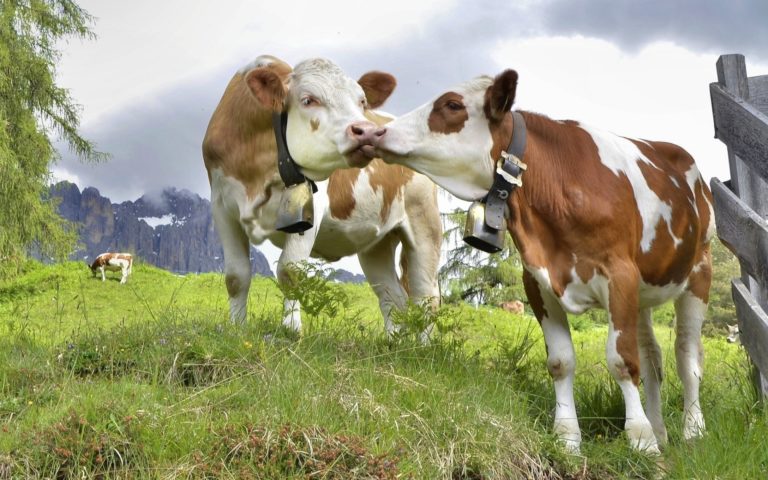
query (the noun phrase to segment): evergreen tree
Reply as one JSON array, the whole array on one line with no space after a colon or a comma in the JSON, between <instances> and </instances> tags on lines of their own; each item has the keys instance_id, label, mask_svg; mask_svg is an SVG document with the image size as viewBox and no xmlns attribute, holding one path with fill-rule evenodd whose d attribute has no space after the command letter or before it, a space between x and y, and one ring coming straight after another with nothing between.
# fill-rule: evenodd
<instances>
[{"instance_id":1,"label":"evergreen tree","mask_svg":"<svg viewBox=\"0 0 768 480\"><path fill-rule=\"evenodd\" d=\"M82 161L100 161L106 156L95 150L94 145L77 134L79 110L66 91L55 84L56 63L59 58L57 42L66 38L94 38L89 26L93 18L71 0L1 0L0 5L0 277L13 274L31 250L55 259L63 259L72 251L76 241L76 229L57 215L55 203L47 196L51 166L59 158L50 138L57 134Z\"/></svg>"},{"instance_id":2,"label":"evergreen tree","mask_svg":"<svg viewBox=\"0 0 768 480\"><path fill-rule=\"evenodd\" d=\"M449 250L446 262L440 271L441 283L444 287L444 301L448 302L469 301L481 304L496 305L504 301L519 300L525 301L526 297L522 284L522 262L509 234L505 234L505 246L499 253L488 254L472 247L462 241L467 212L456 210L446 215L447 219L454 226L445 229L444 240L455 247Z\"/></svg>"}]
</instances>

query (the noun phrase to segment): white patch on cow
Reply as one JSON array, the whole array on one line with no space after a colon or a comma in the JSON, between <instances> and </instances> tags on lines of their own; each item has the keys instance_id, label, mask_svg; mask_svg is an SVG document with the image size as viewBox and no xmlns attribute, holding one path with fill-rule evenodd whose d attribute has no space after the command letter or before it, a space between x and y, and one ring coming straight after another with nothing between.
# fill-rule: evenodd
<instances>
[{"instance_id":1,"label":"white patch on cow","mask_svg":"<svg viewBox=\"0 0 768 480\"><path fill-rule=\"evenodd\" d=\"M428 121L435 100L429 102L388 124L386 133L378 144L384 149L383 158L387 161L406 164L410 168L427 176L443 188L462 200L472 201L480 199L486 195L492 184L494 176L495 162L490 155L493 143L483 108L485 91L492 83L491 77L481 77L457 86L452 91L462 96L467 110L468 118L460 132L447 134L429 131ZM386 152L392 152L396 157L389 157Z\"/></svg>"},{"instance_id":2,"label":"white patch on cow","mask_svg":"<svg viewBox=\"0 0 768 480\"><path fill-rule=\"evenodd\" d=\"M670 234L676 247L683 241L673 234L671 227L672 208L670 204L663 202L647 183L637 162L643 162L654 168L657 168L639 149L634 143L627 139L583 124L578 125L591 135L597 147L601 162L617 176L624 173L628 179L633 190L637 205L643 224L643 232L640 245L643 252L648 252L655 238L657 225L660 220L665 220Z\"/></svg>"},{"instance_id":3,"label":"white patch on cow","mask_svg":"<svg viewBox=\"0 0 768 480\"><path fill-rule=\"evenodd\" d=\"M679 183L675 177L671 175L670 174L669 178L671 182L675 187L679 189L680 187Z\"/></svg>"},{"instance_id":4,"label":"white patch on cow","mask_svg":"<svg viewBox=\"0 0 768 480\"><path fill-rule=\"evenodd\" d=\"M573 314L580 314L590 308L598 306L603 308L607 308L608 296L608 278L595 272L587 282L583 282L577 273L575 267L571 271L572 280L566 287L560 301L566 311Z\"/></svg>"},{"instance_id":5,"label":"white patch on cow","mask_svg":"<svg viewBox=\"0 0 768 480\"><path fill-rule=\"evenodd\" d=\"M595 272L591 278L585 282L580 279L574 266L571 272L572 280L566 286L561 296L556 295L552 287L549 272L545 267L535 268L526 267L536 280L540 287L547 293L555 297L562 308L567 312L573 314L580 314L591 308L597 307L602 308L607 308L608 300L608 278Z\"/></svg>"},{"instance_id":6,"label":"white patch on cow","mask_svg":"<svg viewBox=\"0 0 768 480\"><path fill-rule=\"evenodd\" d=\"M639 292L639 302L640 308L646 308L658 306L671 300L678 297L687 286L687 280L679 284L675 283L671 283L662 286L652 285L641 281Z\"/></svg>"}]
</instances>

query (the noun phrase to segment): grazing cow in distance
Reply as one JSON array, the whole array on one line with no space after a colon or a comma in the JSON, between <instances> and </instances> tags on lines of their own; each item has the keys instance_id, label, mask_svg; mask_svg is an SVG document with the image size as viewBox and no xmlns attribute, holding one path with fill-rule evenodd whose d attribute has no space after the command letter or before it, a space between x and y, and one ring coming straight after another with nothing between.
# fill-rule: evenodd
<instances>
[{"instance_id":1,"label":"grazing cow in distance","mask_svg":"<svg viewBox=\"0 0 768 480\"><path fill-rule=\"evenodd\" d=\"M728 329L727 342L730 343L740 343L740 330L738 324L733 325L727 325Z\"/></svg>"},{"instance_id":2,"label":"grazing cow in distance","mask_svg":"<svg viewBox=\"0 0 768 480\"><path fill-rule=\"evenodd\" d=\"M234 74L210 120L202 148L210 183L213 218L224 248L226 285L230 303L230 319L235 322L245 322L250 281L249 242L258 245L267 239L282 250L277 267L277 279L283 286L291 282L290 267L313 256L332 261L356 253L363 271L378 297L387 332L397 329L389 317L393 308L405 308L408 297L415 302L434 301L438 298L437 277L442 231L434 183L426 177L400 166L388 165L379 159L371 160L372 146L384 130L380 125L391 118L372 111L386 100L397 83L390 74L369 71L355 83L330 61L318 59L306 60L293 68L273 56L261 56ZM286 147L304 175L317 182L319 190L314 196L314 226L302 234L278 232L275 227L281 197L286 188L278 170L278 153L272 121L273 113L287 112ZM296 299L284 298L284 325L299 332L301 326L300 304ZM396 248L402 244L400 259L402 278L397 277Z\"/></svg>"},{"instance_id":3,"label":"grazing cow in distance","mask_svg":"<svg viewBox=\"0 0 768 480\"><path fill-rule=\"evenodd\" d=\"M127 253L113 253L112 252L99 254L94 261L90 264L90 268L94 277L99 272L101 273L102 281L106 280L105 271L121 271L122 273L121 284L125 284L132 271L132 265L133 259L131 254Z\"/></svg>"},{"instance_id":4,"label":"grazing cow in distance","mask_svg":"<svg viewBox=\"0 0 768 480\"><path fill-rule=\"evenodd\" d=\"M500 303L499 307L508 312L516 314L524 314L524 303L518 300L513 301L509 301Z\"/></svg>"},{"instance_id":5,"label":"grazing cow in distance","mask_svg":"<svg viewBox=\"0 0 768 480\"><path fill-rule=\"evenodd\" d=\"M523 279L527 297L543 331L548 355L547 368L554 381L556 403L554 430L567 449L578 452L581 440L573 389L576 359L566 313L581 313L592 307L604 308L610 313L606 354L608 369L622 390L625 404L626 432L633 448L655 454L668 438L661 411L662 358L652 327L652 308L673 299L677 317L675 347L677 370L683 386L684 438L700 436L706 427L699 403L699 386L702 376L701 327L707 307L712 270L710 243L714 230L711 193L688 152L675 144L626 138L570 120L559 121L531 112L511 112L519 76L510 69L493 78L483 76L452 89L425 105L389 123L375 150L386 161L404 165L426 175L461 199L500 201L505 220L498 222L510 232L524 264ZM642 407L639 389L641 379L645 390L646 410ZM489 192L493 184L505 187Z\"/></svg>"}]
</instances>

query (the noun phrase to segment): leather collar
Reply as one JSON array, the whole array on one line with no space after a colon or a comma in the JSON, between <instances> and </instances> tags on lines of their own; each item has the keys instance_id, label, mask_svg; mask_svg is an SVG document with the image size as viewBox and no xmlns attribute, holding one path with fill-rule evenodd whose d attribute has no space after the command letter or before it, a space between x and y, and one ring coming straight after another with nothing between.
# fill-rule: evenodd
<instances>
[{"instance_id":1,"label":"leather collar","mask_svg":"<svg viewBox=\"0 0 768 480\"><path fill-rule=\"evenodd\" d=\"M522 161L526 146L527 130L524 118L519 112L513 111L513 135L508 147L497 161L496 172L493 185L483 200L486 205L485 214L485 224L497 230L501 230L505 228L504 222L508 196L518 187L522 185L522 173L528 167Z\"/></svg>"},{"instance_id":2,"label":"leather collar","mask_svg":"<svg viewBox=\"0 0 768 480\"><path fill-rule=\"evenodd\" d=\"M317 185L311 180L306 178L301 172L295 161L291 156L288 150L286 138L287 114L287 110L280 113L272 112L272 123L277 145L278 167L280 176L286 187L290 187L307 181L311 184L313 192L317 192Z\"/></svg>"}]
</instances>

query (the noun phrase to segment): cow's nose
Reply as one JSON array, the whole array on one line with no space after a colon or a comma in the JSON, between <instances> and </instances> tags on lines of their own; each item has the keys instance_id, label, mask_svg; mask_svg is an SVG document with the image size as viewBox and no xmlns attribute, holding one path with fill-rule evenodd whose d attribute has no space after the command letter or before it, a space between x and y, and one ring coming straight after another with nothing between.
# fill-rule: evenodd
<instances>
[{"instance_id":1,"label":"cow's nose","mask_svg":"<svg viewBox=\"0 0 768 480\"><path fill-rule=\"evenodd\" d=\"M383 136L386 132L386 128L378 126L371 122L357 122L350 125L347 130L348 136L356 140L361 144L375 144L381 136Z\"/></svg>"}]
</instances>

